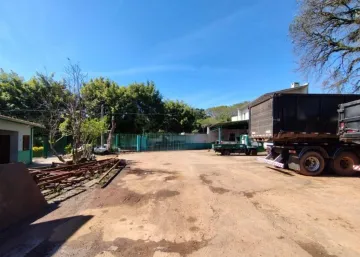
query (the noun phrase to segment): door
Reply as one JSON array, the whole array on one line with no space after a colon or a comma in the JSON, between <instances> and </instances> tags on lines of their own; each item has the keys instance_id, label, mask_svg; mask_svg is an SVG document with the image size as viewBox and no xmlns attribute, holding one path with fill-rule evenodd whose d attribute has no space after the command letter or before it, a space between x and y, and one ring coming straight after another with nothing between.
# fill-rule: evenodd
<instances>
[{"instance_id":1,"label":"door","mask_svg":"<svg viewBox=\"0 0 360 257\"><path fill-rule=\"evenodd\" d=\"M0 135L0 164L10 163L10 135Z\"/></svg>"}]
</instances>

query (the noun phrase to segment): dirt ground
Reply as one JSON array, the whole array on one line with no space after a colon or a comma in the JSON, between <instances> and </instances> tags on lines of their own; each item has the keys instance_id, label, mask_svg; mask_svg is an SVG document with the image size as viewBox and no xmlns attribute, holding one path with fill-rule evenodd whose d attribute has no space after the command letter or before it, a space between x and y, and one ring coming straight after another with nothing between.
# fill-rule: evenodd
<instances>
[{"instance_id":1,"label":"dirt ground","mask_svg":"<svg viewBox=\"0 0 360 257\"><path fill-rule=\"evenodd\" d=\"M119 156L128 160L129 165L105 189L93 188L51 207L48 214L29 224L0 236L0 256L105 256L152 256L156 257L201 256L300 256L324 257L360 256L360 178L332 177L305 177L289 171L266 168L264 165L256 162L256 157L244 156L216 156L213 152L203 151L175 151L170 152L135 153Z\"/></svg>"}]
</instances>

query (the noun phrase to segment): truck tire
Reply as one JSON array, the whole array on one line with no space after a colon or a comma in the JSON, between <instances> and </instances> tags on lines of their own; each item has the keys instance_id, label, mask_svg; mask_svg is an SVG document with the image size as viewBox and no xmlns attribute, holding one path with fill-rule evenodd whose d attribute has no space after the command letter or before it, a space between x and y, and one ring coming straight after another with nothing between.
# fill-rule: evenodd
<instances>
[{"instance_id":1,"label":"truck tire","mask_svg":"<svg viewBox=\"0 0 360 257\"><path fill-rule=\"evenodd\" d=\"M356 171L353 169L353 165L355 165L359 164L359 159L354 153L350 152L342 152L333 160L331 164L331 168L335 171L335 173L341 176L350 176L355 175Z\"/></svg>"},{"instance_id":2,"label":"truck tire","mask_svg":"<svg viewBox=\"0 0 360 257\"><path fill-rule=\"evenodd\" d=\"M228 155L226 156L230 155L230 151L229 150L225 150L224 153L224 155Z\"/></svg>"},{"instance_id":3,"label":"truck tire","mask_svg":"<svg viewBox=\"0 0 360 257\"><path fill-rule=\"evenodd\" d=\"M254 150L254 149L250 151L250 154L253 156L257 156L257 150Z\"/></svg>"},{"instance_id":4,"label":"truck tire","mask_svg":"<svg viewBox=\"0 0 360 257\"><path fill-rule=\"evenodd\" d=\"M300 169L299 173L306 176L316 176L320 175L323 171L325 166L325 161L321 154L317 152L313 151L309 151L304 154L300 159Z\"/></svg>"},{"instance_id":5,"label":"truck tire","mask_svg":"<svg viewBox=\"0 0 360 257\"><path fill-rule=\"evenodd\" d=\"M250 155L250 151L248 150L245 151L246 156L249 156Z\"/></svg>"}]
</instances>

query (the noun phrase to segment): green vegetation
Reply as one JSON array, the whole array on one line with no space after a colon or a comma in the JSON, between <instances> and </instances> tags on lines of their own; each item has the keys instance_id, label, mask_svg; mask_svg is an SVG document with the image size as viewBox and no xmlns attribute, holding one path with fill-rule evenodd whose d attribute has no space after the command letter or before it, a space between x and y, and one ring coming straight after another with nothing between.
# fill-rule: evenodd
<instances>
[{"instance_id":1,"label":"green vegetation","mask_svg":"<svg viewBox=\"0 0 360 257\"><path fill-rule=\"evenodd\" d=\"M75 96L75 91L71 90L71 85L64 80L55 80L53 74L49 75L37 74L27 82L15 73L0 71L0 108L2 114L16 117L44 124L49 135L50 147L54 144L64 135L70 135L73 131L68 126L65 130L64 125L71 126L70 119L74 113L80 115L80 113L87 115L81 120L100 119L101 105L105 106L104 111L107 120L105 131L111 127L111 117L114 116L116 126L115 133L129 133L166 132L175 133L204 131L204 127L219 122L229 120L232 115L236 114L236 109L245 103L228 106L221 106L210 108L206 110L195 108L181 101L165 100L157 89L154 82L150 81L143 83L133 83L127 86L120 86L115 82L103 77L93 79L88 82L82 82L78 85L79 95ZM76 98L81 100L81 106L74 106Z\"/></svg>"},{"instance_id":2,"label":"green vegetation","mask_svg":"<svg viewBox=\"0 0 360 257\"><path fill-rule=\"evenodd\" d=\"M44 146L43 148L42 146L38 147L35 146L32 148L33 152L33 157L42 157L43 155Z\"/></svg>"},{"instance_id":3,"label":"green vegetation","mask_svg":"<svg viewBox=\"0 0 360 257\"><path fill-rule=\"evenodd\" d=\"M226 105L209 108L205 111L206 115L206 118L199 121L202 126L212 125L217 123L222 122L230 121L232 116L236 116L237 114L237 109L239 109L243 108L250 103L246 101L244 102L238 103L233 105L227 106Z\"/></svg>"},{"instance_id":4,"label":"green vegetation","mask_svg":"<svg viewBox=\"0 0 360 257\"><path fill-rule=\"evenodd\" d=\"M221 106L210 108L206 110L194 108L181 101L165 100L152 81L148 81L144 83L135 83L125 86L119 85L115 82L103 77L95 78L87 82L83 73L77 64L72 64L70 60L65 69L65 77L61 80L56 80L53 74L44 74L38 73L27 82L14 72L7 73L0 69L0 113L6 115L20 118L43 124L46 128L41 134L47 136L50 149L63 162L62 156L57 153L54 146L65 136L72 136L72 148L76 152L81 145L88 144L95 144L101 133L109 130L108 143L114 133L131 133L135 134L160 132L181 133L204 132L206 126L219 122L230 120L231 116L235 114L237 108L244 106L246 102L228 106ZM101 106L103 106L105 117L101 119Z\"/></svg>"}]
</instances>

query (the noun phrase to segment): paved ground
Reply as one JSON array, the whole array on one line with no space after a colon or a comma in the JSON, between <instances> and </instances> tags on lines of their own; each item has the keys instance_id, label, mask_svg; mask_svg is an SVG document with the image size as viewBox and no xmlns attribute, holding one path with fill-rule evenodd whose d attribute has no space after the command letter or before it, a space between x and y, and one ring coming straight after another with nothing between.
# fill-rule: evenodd
<instances>
[{"instance_id":1,"label":"paved ground","mask_svg":"<svg viewBox=\"0 0 360 257\"><path fill-rule=\"evenodd\" d=\"M57 209L22 229L26 232L8 232L5 239L0 237L0 256L85 256L225 256L306 256L321 257L360 256L360 178L321 177L317 178L305 177L286 171L281 172L267 168L255 161L255 157L241 156L215 156L214 152L200 151L181 151L132 154L121 156L129 160L130 165L105 189L94 189L76 196L60 204Z\"/></svg>"}]
</instances>

